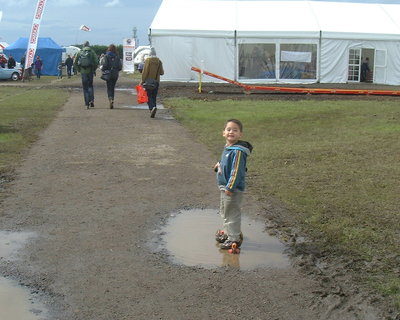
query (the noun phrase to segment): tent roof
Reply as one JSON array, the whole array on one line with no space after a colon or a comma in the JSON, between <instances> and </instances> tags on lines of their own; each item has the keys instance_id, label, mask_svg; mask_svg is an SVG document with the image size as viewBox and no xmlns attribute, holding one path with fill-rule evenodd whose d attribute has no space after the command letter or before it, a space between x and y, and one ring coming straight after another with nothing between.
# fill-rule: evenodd
<instances>
[{"instance_id":1,"label":"tent roof","mask_svg":"<svg viewBox=\"0 0 400 320\"><path fill-rule=\"evenodd\" d=\"M321 32L325 38L358 39L400 39L400 4L390 4L329 2L305 1L229 1L207 0L164 0L161 5L150 27L152 35L183 34L200 34L207 35L224 34L228 35L237 32L238 36L259 37L297 37L297 36L318 38Z\"/></svg>"},{"instance_id":2,"label":"tent roof","mask_svg":"<svg viewBox=\"0 0 400 320\"><path fill-rule=\"evenodd\" d=\"M44 49L42 48L51 49L58 49L63 50L59 45L50 38L43 37L39 37L38 39L37 48ZM19 49L25 49L26 51L28 44L28 38L26 37L21 37L13 43L8 46L7 48L8 50Z\"/></svg>"}]
</instances>

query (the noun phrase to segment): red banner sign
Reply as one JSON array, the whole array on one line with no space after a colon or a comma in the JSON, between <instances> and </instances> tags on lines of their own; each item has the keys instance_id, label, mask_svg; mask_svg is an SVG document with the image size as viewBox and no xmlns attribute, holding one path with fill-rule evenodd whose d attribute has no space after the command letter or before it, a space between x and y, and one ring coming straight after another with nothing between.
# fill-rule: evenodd
<instances>
[{"instance_id":1,"label":"red banner sign","mask_svg":"<svg viewBox=\"0 0 400 320\"><path fill-rule=\"evenodd\" d=\"M34 16L30 35L27 49L27 53L25 63L25 69L26 69L31 66L31 65L34 61L35 54L37 46L37 42L39 37L39 30L42 17L46 2L46 0L38 0Z\"/></svg>"}]
</instances>

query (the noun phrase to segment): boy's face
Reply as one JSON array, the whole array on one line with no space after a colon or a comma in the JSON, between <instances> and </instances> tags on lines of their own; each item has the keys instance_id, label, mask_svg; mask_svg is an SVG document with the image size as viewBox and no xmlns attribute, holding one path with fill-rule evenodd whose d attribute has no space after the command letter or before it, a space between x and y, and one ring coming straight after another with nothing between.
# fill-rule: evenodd
<instances>
[{"instance_id":1,"label":"boy's face","mask_svg":"<svg viewBox=\"0 0 400 320\"><path fill-rule=\"evenodd\" d=\"M223 137L226 139L227 145L231 146L232 145L239 141L242 135L242 131L241 133L240 128L236 123L232 122L228 122L226 126L223 131Z\"/></svg>"}]
</instances>

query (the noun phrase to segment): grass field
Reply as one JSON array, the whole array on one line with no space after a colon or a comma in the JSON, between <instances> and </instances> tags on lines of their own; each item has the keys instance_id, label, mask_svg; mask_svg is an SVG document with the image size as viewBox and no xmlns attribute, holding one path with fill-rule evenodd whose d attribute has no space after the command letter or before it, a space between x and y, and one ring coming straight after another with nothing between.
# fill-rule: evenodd
<instances>
[{"instance_id":1,"label":"grass field","mask_svg":"<svg viewBox=\"0 0 400 320\"><path fill-rule=\"evenodd\" d=\"M255 148L249 160L249 189L257 193L262 202L272 197L280 201L293 214L293 225L301 228L311 238L331 254L352 256L359 263L362 273L359 280L372 286L384 295L393 298L394 304L400 307L399 251L400 243L400 110L398 102L390 101L256 101L194 101L186 99L170 99L165 104L172 108L177 118L192 131L199 141L208 145L218 160L224 141L222 135L223 123L229 118L239 118L244 124L244 140L250 141Z\"/></svg>"},{"instance_id":2,"label":"grass field","mask_svg":"<svg viewBox=\"0 0 400 320\"><path fill-rule=\"evenodd\" d=\"M224 122L229 118L239 118L244 124L244 140L250 141L255 148L249 160L249 190L257 194L261 202L271 198L279 200L292 214L292 225L298 227L325 250L329 250L332 255L344 255L353 257L360 265L359 280L370 285L394 301L400 310L399 248L400 244L400 164L400 112L399 103L394 101L242 101L204 101L184 99L169 99L163 103L172 108L177 119L190 129L196 138L209 147L218 159L224 143L222 132ZM1 87L0 92L0 177L10 174L32 142L36 140L39 134L50 122L68 97L68 93L60 89Z\"/></svg>"},{"instance_id":3,"label":"grass field","mask_svg":"<svg viewBox=\"0 0 400 320\"><path fill-rule=\"evenodd\" d=\"M0 88L0 176L9 175L18 164L24 152L31 143L37 139L39 133L46 128L55 115L57 111L65 102L69 94L63 90L51 89L46 89L6 87Z\"/></svg>"}]
</instances>

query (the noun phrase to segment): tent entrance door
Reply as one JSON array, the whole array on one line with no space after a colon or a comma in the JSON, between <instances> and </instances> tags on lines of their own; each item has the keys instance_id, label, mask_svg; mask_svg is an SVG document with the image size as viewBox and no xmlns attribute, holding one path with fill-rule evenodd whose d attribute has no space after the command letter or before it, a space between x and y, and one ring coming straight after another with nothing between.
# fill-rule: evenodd
<instances>
[{"instance_id":1,"label":"tent entrance door","mask_svg":"<svg viewBox=\"0 0 400 320\"><path fill-rule=\"evenodd\" d=\"M348 78L348 82L362 82L360 81L369 82L374 82L374 75L373 70L374 72L375 58L375 49L359 48L353 48L349 50ZM368 60L368 68L365 66L366 60Z\"/></svg>"},{"instance_id":2,"label":"tent entrance door","mask_svg":"<svg viewBox=\"0 0 400 320\"><path fill-rule=\"evenodd\" d=\"M360 81L368 82L370 83L374 82L374 76L375 56L375 49L371 49L363 48L361 51L361 74ZM367 60L367 65L365 65L365 64Z\"/></svg>"},{"instance_id":3,"label":"tent entrance door","mask_svg":"<svg viewBox=\"0 0 400 320\"><path fill-rule=\"evenodd\" d=\"M360 78L361 64L361 49L359 48L352 48L354 49L349 49L349 54L348 75L348 81L351 82L359 82Z\"/></svg>"}]
</instances>

